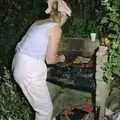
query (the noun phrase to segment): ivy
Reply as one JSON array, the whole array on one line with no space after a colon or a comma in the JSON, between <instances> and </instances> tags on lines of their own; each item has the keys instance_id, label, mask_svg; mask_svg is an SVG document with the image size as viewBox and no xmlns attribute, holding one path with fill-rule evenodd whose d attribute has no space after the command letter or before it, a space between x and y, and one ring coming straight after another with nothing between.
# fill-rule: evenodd
<instances>
[{"instance_id":1,"label":"ivy","mask_svg":"<svg viewBox=\"0 0 120 120\"><path fill-rule=\"evenodd\" d=\"M117 4L114 4L114 2L110 0L102 0L101 3L102 18L100 22L101 37L103 37L101 38L107 37L110 42L109 47L108 45L109 49L108 61L107 61L104 73L105 79L106 81L111 83L111 86L115 86L113 85L120 87L120 12L119 14L120 8Z\"/></svg>"}]
</instances>

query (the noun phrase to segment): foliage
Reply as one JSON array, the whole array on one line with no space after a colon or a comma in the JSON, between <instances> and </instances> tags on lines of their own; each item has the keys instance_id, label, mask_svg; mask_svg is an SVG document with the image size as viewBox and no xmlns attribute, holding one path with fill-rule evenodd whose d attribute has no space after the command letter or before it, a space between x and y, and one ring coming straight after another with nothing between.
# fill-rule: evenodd
<instances>
[{"instance_id":1,"label":"foliage","mask_svg":"<svg viewBox=\"0 0 120 120\"><path fill-rule=\"evenodd\" d=\"M69 21L68 22L66 26L65 24L64 31L68 31L63 33L65 34L63 35L70 37L83 37L81 36L86 37L88 37L91 32L95 29L95 26L92 25L95 25L95 19L94 22L91 18L91 21L89 18L89 21L88 21L84 19L82 19L78 17L74 17L73 20Z\"/></svg>"},{"instance_id":2,"label":"foliage","mask_svg":"<svg viewBox=\"0 0 120 120\"><path fill-rule=\"evenodd\" d=\"M110 41L111 44L109 46L109 56L108 61L106 65L105 72L105 78L108 82L109 79L112 84L113 87L114 85L119 87L120 85L120 11L119 13L120 9L118 6L119 5L113 4L115 3L110 0L102 0L102 11L103 15L100 25L101 25L100 29L101 28L102 37L107 37Z\"/></svg>"},{"instance_id":3,"label":"foliage","mask_svg":"<svg viewBox=\"0 0 120 120\"><path fill-rule=\"evenodd\" d=\"M33 1L31 0L28 1L24 0L21 1L17 0L10 0L12 1L6 0L1 0L0 3L0 58L2 58L6 64L10 64L10 60L14 51L14 48L16 44L20 39L21 37L29 26L37 19L41 18L42 16L44 19L45 15L44 11L46 7L46 3L41 0L40 1L38 0ZM42 6L40 9L40 5Z\"/></svg>"},{"instance_id":4,"label":"foliage","mask_svg":"<svg viewBox=\"0 0 120 120\"><path fill-rule=\"evenodd\" d=\"M1 74L0 77L0 120L32 120L32 112L31 108L26 100L23 95L22 96L20 89L18 92L18 86L16 86L16 85L12 80L12 76L11 78L10 72L6 67L2 67L0 74Z\"/></svg>"}]
</instances>

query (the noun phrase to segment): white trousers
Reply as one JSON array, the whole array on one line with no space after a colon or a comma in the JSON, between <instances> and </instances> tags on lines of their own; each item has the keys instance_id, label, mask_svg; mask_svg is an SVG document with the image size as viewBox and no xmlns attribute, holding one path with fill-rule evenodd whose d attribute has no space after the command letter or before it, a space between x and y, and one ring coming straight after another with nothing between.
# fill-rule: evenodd
<instances>
[{"instance_id":1,"label":"white trousers","mask_svg":"<svg viewBox=\"0 0 120 120\"><path fill-rule=\"evenodd\" d=\"M36 113L35 114L35 120L51 120L52 112L53 108L50 96L47 85L46 80L47 72L47 68L44 62L44 60L40 59L35 59L27 55L22 54L18 53L14 56L14 57L12 65L13 73L14 78L15 80L21 88L24 94L28 100L32 107Z\"/></svg>"}]
</instances>

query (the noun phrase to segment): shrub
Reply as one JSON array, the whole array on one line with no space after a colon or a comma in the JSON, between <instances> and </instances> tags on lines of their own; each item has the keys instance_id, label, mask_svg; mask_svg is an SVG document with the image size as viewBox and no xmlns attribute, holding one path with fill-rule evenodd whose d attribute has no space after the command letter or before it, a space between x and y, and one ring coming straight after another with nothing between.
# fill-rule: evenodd
<instances>
[{"instance_id":1,"label":"shrub","mask_svg":"<svg viewBox=\"0 0 120 120\"><path fill-rule=\"evenodd\" d=\"M21 91L12 78L10 74L10 71L5 67L3 67L0 72L0 120L32 120L32 111L30 106L21 92Z\"/></svg>"}]
</instances>

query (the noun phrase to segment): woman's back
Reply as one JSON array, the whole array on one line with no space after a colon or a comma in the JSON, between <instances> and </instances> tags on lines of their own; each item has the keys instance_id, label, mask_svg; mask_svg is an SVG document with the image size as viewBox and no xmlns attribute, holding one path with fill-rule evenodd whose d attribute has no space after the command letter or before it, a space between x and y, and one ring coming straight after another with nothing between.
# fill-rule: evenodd
<instances>
[{"instance_id":1,"label":"woman's back","mask_svg":"<svg viewBox=\"0 0 120 120\"><path fill-rule=\"evenodd\" d=\"M48 45L49 33L49 29L59 24L51 22L49 22L47 23L41 24L42 25L37 24L33 24L28 30L26 34L22 37L22 40L18 43L16 48L17 52L20 52L36 58L45 57L47 50Z\"/></svg>"}]
</instances>

